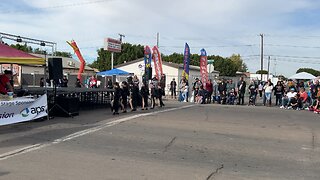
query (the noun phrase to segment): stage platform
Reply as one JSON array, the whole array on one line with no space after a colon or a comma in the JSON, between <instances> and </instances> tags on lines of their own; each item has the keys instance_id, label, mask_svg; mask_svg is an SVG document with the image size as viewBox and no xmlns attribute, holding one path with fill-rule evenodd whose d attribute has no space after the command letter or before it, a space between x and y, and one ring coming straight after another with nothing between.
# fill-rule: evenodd
<instances>
[{"instance_id":1,"label":"stage platform","mask_svg":"<svg viewBox=\"0 0 320 180\"><path fill-rule=\"evenodd\" d=\"M99 106L103 106L105 107L109 105L111 101L114 89L98 88L86 88L64 87L57 87L55 93L54 88L50 87L46 88L42 87L24 87L21 89L27 93L25 94L32 95L38 97L46 93L47 91L49 107L51 104L55 104L55 100L59 97L72 98L79 98L79 105L80 109L91 109L95 108ZM18 92L19 90L20 89L16 90Z\"/></svg>"}]
</instances>

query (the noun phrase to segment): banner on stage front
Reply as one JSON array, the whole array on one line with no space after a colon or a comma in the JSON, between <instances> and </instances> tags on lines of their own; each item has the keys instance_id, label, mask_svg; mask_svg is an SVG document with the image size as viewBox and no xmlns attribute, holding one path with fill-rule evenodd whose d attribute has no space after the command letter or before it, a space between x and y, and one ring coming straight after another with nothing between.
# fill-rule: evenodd
<instances>
[{"instance_id":1,"label":"banner on stage front","mask_svg":"<svg viewBox=\"0 0 320 180\"><path fill-rule=\"evenodd\" d=\"M152 58L154 62L154 65L157 79L160 80L163 73L162 66L162 62L161 55L157 47L158 46L154 46L152 50L153 50Z\"/></svg>"},{"instance_id":2,"label":"banner on stage front","mask_svg":"<svg viewBox=\"0 0 320 180\"><path fill-rule=\"evenodd\" d=\"M0 126L2 125L6 125L15 123L28 121L37 119L42 117L47 116L47 96L46 94L35 100L34 99L24 100L23 101L19 100L5 101L0 101Z\"/></svg>"},{"instance_id":3,"label":"banner on stage front","mask_svg":"<svg viewBox=\"0 0 320 180\"><path fill-rule=\"evenodd\" d=\"M187 81L189 78L189 73L190 57L190 49L188 44L186 42L185 46L184 55L184 68L182 73L182 77L185 77Z\"/></svg>"},{"instance_id":4,"label":"banner on stage front","mask_svg":"<svg viewBox=\"0 0 320 180\"><path fill-rule=\"evenodd\" d=\"M200 64L200 70L201 76L201 80L205 88L205 84L207 83L208 79L207 64L207 54L205 50L206 49L201 49Z\"/></svg>"}]
</instances>

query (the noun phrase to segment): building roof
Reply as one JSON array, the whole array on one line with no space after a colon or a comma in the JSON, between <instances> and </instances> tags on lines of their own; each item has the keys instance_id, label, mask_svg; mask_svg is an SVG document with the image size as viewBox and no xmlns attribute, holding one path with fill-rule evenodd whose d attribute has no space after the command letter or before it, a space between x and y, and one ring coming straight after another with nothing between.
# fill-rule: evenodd
<instances>
[{"instance_id":1,"label":"building roof","mask_svg":"<svg viewBox=\"0 0 320 180\"><path fill-rule=\"evenodd\" d=\"M124 63L123 63L119 65L115 66L115 68L118 68L132 64L142 61L144 61L144 58L140 58L138 59ZM183 68L183 64L179 64L170 62L162 61L162 64L168 66L179 69L179 68ZM200 68L199 66L195 66L191 65L189 67L190 70L199 70L200 72ZM219 72L214 70L210 73L219 73Z\"/></svg>"},{"instance_id":2,"label":"building roof","mask_svg":"<svg viewBox=\"0 0 320 180\"><path fill-rule=\"evenodd\" d=\"M79 61L72 58L65 57L59 56L55 56L47 55L46 58L53 58L51 57L58 58L62 58L62 64L63 68L74 69L79 69L80 65L80 62ZM85 70L90 71L94 71L94 69L88 66L85 66ZM44 58L46 56L42 54L34 54L32 55Z\"/></svg>"}]
</instances>

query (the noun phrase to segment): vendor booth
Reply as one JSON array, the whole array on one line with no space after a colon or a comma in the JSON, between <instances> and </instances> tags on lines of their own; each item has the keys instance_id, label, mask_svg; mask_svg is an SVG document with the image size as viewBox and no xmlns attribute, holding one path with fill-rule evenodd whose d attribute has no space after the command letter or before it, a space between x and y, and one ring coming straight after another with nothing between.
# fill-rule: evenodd
<instances>
[{"instance_id":1,"label":"vendor booth","mask_svg":"<svg viewBox=\"0 0 320 180\"><path fill-rule=\"evenodd\" d=\"M32 120L47 116L47 108L48 110L47 101L47 96L45 93L44 95L36 99L33 98L33 96L21 97L16 97L12 98L11 96L7 95L0 95L0 125L4 125ZM41 65L45 67L46 63L45 59L31 55L22 51L13 48L7 45L0 43L0 64L8 64L31 65Z\"/></svg>"},{"instance_id":2,"label":"vendor booth","mask_svg":"<svg viewBox=\"0 0 320 180\"><path fill-rule=\"evenodd\" d=\"M106 78L107 76L112 77L112 82L117 82L115 81L121 82L127 79L127 77L126 76L131 74L131 73L124 71L120 69L114 68L115 69L104 71L98 72L97 74L98 76L102 76L105 77L105 84L107 80ZM106 84L105 85L106 87Z\"/></svg>"},{"instance_id":3,"label":"vendor booth","mask_svg":"<svg viewBox=\"0 0 320 180\"><path fill-rule=\"evenodd\" d=\"M131 73L115 68L114 69L105 71L98 72L97 75L105 76L120 75L128 75Z\"/></svg>"}]
</instances>

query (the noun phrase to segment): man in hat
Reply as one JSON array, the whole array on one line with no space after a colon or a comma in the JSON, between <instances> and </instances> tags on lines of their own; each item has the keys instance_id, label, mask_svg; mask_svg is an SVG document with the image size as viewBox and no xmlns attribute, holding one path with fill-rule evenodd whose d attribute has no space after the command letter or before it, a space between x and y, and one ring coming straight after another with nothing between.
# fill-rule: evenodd
<instances>
[{"instance_id":1,"label":"man in hat","mask_svg":"<svg viewBox=\"0 0 320 180\"><path fill-rule=\"evenodd\" d=\"M10 70L6 70L5 69L4 74L0 75L0 94L7 94L7 92L13 92L13 87L10 83L10 79L12 79L12 71Z\"/></svg>"},{"instance_id":2,"label":"man in hat","mask_svg":"<svg viewBox=\"0 0 320 180\"><path fill-rule=\"evenodd\" d=\"M291 88L289 92L287 94L286 93L282 99L282 106L279 108L287 108L290 103L291 98L294 98L296 96L297 92L296 93L294 88Z\"/></svg>"},{"instance_id":3,"label":"man in hat","mask_svg":"<svg viewBox=\"0 0 320 180\"><path fill-rule=\"evenodd\" d=\"M173 78L170 84L171 97L173 98L173 96L176 100L176 88L177 84L175 80L175 78Z\"/></svg>"}]
</instances>

